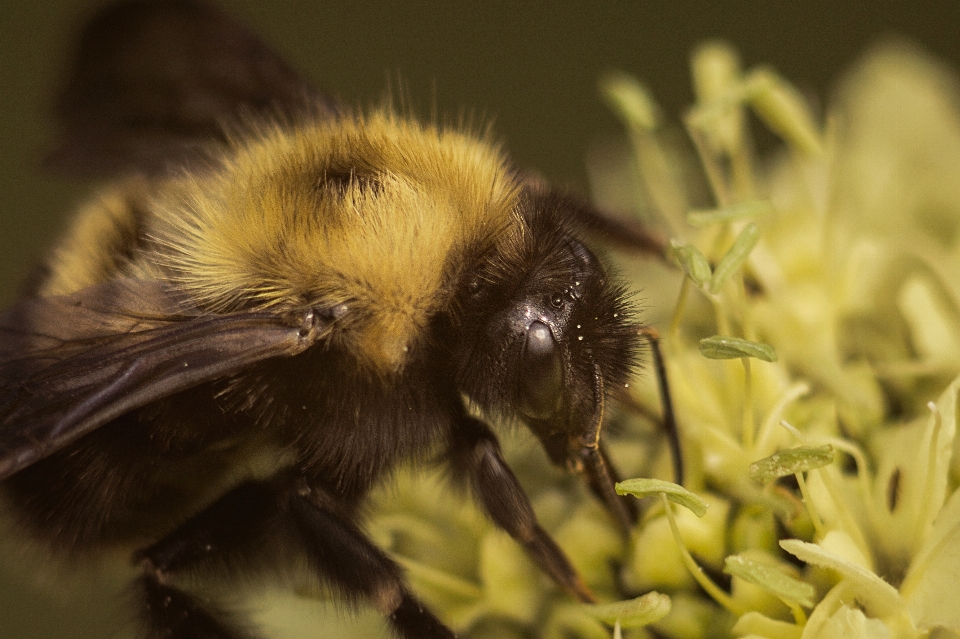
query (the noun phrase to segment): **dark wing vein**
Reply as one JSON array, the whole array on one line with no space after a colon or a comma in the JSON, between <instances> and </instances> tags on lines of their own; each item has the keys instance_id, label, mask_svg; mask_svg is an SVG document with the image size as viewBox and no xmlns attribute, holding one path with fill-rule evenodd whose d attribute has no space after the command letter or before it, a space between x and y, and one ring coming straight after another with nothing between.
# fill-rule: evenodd
<instances>
[{"instance_id":1,"label":"dark wing vein","mask_svg":"<svg viewBox=\"0 0 960 639\"><path fill-rule=\"evenodd\" d=\"M148 321L127 312L100 310L76 302L80 299L101 297L104 289L116 290L115 284L72 296L32 299L11 310L0 324L0 480L125 413L197 385L234 374L264 359L297 355L327 334L329 325L319 322L311 311L298 318L267 312L242 312L226 314L151 316ZM51 314L58 316L55 328L49 320ZM33 325L46 329L32 332Z\"/></svg>"}]
</instances>

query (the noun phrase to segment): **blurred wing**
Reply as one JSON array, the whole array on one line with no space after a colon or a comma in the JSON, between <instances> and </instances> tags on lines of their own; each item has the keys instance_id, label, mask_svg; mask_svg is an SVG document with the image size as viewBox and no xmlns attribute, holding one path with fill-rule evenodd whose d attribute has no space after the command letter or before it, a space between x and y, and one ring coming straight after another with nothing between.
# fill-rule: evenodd
<instances>
[{"instance_id":1,"label":"blurred wing","mask_svg":"<svg viewBox=\"0 0 960 639\"><path fill-rule=\"evenodd\" d=\"M162 174L183 166L195 168L215 157L216 143L225 141L228 126L265 117L286 121L306 114L312 117L334 117L336 105L314 89L259 38L220 10L191 0L135 0L115 4L95 14L82 33L73 69L58 103L58 115L64 127L62 143L48 159L53 166L78 174L109 175L131 170L149 174Z\"/></svg>"},{"instance_id":2,"label":"blurred wing","mask_svg":"<svg viewBox=\"0 0 960 639\"><path fill-rule=\"evenodd\" d=\"M257 362L274 357L288 357L301 353L329 333L329 326L310 310L293 317L264 312L243 312L219 315L186 314L178 300L161 282L120 281L94 287L66 296L26 300L0 318L0 479L10 475L127 412L202 383L234 374Z\"/></svg>"}]
</instances>

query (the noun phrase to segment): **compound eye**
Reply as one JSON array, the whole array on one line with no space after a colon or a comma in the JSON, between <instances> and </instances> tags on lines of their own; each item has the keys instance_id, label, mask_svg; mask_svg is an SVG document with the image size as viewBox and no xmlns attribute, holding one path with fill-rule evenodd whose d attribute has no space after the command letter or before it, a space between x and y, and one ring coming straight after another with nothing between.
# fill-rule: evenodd
<instances>
[{"instance_id":1,"label":"compound eye","mask_svg":"<svg viewBox=\"0 0 960 639\"><path fill-rule=\"evenodd\" d=\"M562 391L562 375L560 350L549 326L539 321L533 321L527 330L519 372L519 410L525 416L536 419L545 419L555 414L560 406Z\"/></svg>"}]
</instances>

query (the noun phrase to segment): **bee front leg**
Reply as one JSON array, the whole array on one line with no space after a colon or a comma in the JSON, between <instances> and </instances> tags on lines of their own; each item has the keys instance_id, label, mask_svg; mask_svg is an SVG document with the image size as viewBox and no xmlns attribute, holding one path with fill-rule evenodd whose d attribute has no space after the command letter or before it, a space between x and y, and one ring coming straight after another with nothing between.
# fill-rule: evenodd
<instances>
[{"instance_id":1,"label":"bee front leg","mask_svg":"<svg viewBox=\"0 0 960 639\"><path fill-rule=\"evenodd\" d=\"M594 597L563 551L537 521L531 502L502 456L499 444L494 434L485 423L464 415L453 432L450 453L452 470L459 479L464 480L472 489L476 498L493 522L522 544L530 557L561 586L582 602L595 603Z\"/></svg>"}]
</instances>

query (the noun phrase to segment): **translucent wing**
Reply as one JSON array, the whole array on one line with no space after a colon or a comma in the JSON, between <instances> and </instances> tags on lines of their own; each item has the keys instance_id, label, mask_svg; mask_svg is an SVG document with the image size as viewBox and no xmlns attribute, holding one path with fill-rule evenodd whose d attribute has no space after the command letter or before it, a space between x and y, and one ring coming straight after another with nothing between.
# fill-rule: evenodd
<instances>
[{"instance_id":1,"label":"translucent wing","mask_svg":"<svg viewBox=\"0 0 960 639\"><path fill-rule=\"evenodd\" d=\"M261 312L241 312L221 315L191 313L165 284L154 281L115 281L66 296L30 299L17 305L0 318L0 479L27 466L126 412L208 381L234 374L257 362L274 357L288 357L301 353L326 335L330 327L327 319L311 310L292 315Z\"/></svg>"}]
</instances>

